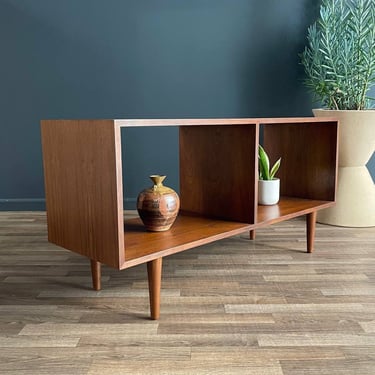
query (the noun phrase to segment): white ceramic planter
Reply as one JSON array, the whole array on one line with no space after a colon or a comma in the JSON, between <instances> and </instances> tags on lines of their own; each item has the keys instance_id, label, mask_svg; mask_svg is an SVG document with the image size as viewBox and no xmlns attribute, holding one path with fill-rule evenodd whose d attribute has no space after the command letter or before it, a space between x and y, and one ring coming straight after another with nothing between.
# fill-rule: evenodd
<instances>
[{"instance_id":1,"label":"white ceramic planter","mask_svg":"<svg viewBox=\"0 0 375 375\"><path fill-rule=\"evenodd\" d=\"M273 205L278 203L280 195L280 179L276 178L272 180L259 180L258 183L258 203L261 205Z\"/></svg>"},{"instance_id":2,"label":"white ceramic planter","mask_svg":"<svg viewBox=\"0 0 375 375\"><path fill-rule=\"evenodd\" d=\"M317 109L312 111L316 117L335 117L339 119L339 156L338 181L335 206L318 212L317 220L322 223L341 226L356 227L368 227L375 226L375 185L367 168L366 165L375 150L375 110L354 111Z\"/></svg>"}]
</instances>

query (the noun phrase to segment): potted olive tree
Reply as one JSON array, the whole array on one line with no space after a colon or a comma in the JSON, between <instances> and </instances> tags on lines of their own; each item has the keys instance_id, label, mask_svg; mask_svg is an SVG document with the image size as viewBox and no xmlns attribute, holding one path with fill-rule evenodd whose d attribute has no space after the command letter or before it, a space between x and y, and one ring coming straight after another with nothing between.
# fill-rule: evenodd
<instances>
[{"instance_id":1,"label":"potted olive tree","mask_svg":"<svg viewBox=\"0 0 375 375\"><path fill-rule=\"evenodd\" d=\"M280 196L280 179L275 177L275 175L279 169L281 161L281 158L278 159L271 168L269 158L266 152L260 144L258 149L259 169L258 192L258 203L262 205L273 205L278 203Z\"/></svg>"},{"instance_id":2,"label":"potted olive tree","mask_svg":"<svg viewBox=\"0 0 375 375\"><path fill-rule=\"evenodd\" d=\"M373 100L368 93L375 83L375 0L322 0L319 19L308 28L307 45L300 58L306 73L305 84L326 108L313 110L315 116L337 117L340 123L339 136L339 164L336 206L318 213L318 221L329 224L356 227L375 226L375 185L366 167L368 161L375 149L375 112L372 108Z\"/></svg>"}]
</instances>

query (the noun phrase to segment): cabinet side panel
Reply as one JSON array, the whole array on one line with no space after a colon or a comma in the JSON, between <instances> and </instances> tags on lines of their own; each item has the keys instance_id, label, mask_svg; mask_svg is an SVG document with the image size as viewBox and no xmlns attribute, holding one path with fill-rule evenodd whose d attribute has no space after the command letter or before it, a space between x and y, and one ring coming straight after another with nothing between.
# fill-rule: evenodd
<instances>
[{"instance_id":1,"label":"cabinet side panel","mask_svg":"<svg viewBox=\"0 0 375 375\"><path fill-rule=\"evenodd\" d=\"M310 199L331 201L335 201L337 164L337 122L317 122L307 123L289 124L270 124L264 125L264 145L269 156L271 164L275 162L279 157L282 157L281 166L276 176L280 178L281 190L281 195Z\"/></svg>"},{"instance_id":2,"label":"cabinet side panel","mask_svg":"<svg viewBox=\"0 0 375 375\"><path fill-rule=\"evenodd\" d=\"M192 127L184 126L180 127L180 187L181 209L187 211L211 217L248 223L254 223L255 217L255 203L256 149L257 128L255 124L243 125L197 126Z\"/></svg>"},{"instance_id":3,"label":"cabinet side panel","mask_svg":"<svg viewBox=\"0 0 375 375\"><path fill-rule=\"evenodd\" d=\"M122 205L122 186L117 186L120 181L117 177L119 161L115 157L120 153L117 149L118 137L112 120L48 120L41 123L48 230L49 241L68 249L113 267L119 268L119 243L123 242Z\"/></svg>"}]
</instances>

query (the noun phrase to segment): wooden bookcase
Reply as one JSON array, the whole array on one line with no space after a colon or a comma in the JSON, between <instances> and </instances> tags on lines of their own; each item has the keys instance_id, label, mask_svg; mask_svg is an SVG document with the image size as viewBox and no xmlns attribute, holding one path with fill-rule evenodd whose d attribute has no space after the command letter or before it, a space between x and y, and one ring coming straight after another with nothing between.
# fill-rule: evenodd
<instances>
[{"instance_id":1,"label":"wooden bookcase","mask_svg":"<svg viewBox=\"0 0 375 375\"><path fill-rule=\"evenodd\" d=\"M157 320L159 313L162 257L247 231L253 239L256 228L303 215L307 216L307 252L313 251L316 211L334 205L337 174L337 139L338 123L336 119L324 118L275 118L253 119L239 119L71 120L42 120L41 126L46 197L48 233L48 241L88 257L91 261L94 289L100 290L100 263L119 269L124 269L142 263L147 263L150 293L151 317ZM179 126L180 174L180 190L181 210L175 223L168 232L147 232L139 219L124 220L122 174L126 175L126 171L122 172L121 127ZM281 180L281 200L277 206L257 206L258 159L257 154L260 133L271 160L282 157L282 164L278 174Z\"/></svg>"}]
</instances>

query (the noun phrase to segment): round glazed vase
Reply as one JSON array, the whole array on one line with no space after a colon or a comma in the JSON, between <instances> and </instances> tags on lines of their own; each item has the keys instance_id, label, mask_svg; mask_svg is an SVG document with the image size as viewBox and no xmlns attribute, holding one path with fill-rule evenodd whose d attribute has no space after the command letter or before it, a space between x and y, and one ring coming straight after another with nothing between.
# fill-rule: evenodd
<instances>
[{"instance_id":1,"label":"round glazed vase","mask_svg":"<svg viewBox=\"0 0 375 375\"><path fill-rule=\"evenodd\" d=\"M149 231L166 231L172 226L177 216L179 210L180 204L179 198L176 192L172 189L163 185L162 183L166 176L154 175L150 176L150 178L153 182L153 186L144 190L138 195L137 202L137 209L142 222Z\"/></svg>"},{"instance_id":2,"label":"round glazed vase","mask_svg":"<svg viewBox=\"0 0 375 375\"><path fill-rule=\"evenodd\" d=\"M261 205L274 205L278 203L280 195L280 179L276 178L275 179L269 180L259 180L258 183L258 203Z\"/></svg>"},{"instance_id":3,"label":"round glazed vase","mask_svg":"<svg viewBox=\"0 0 375 375\"><path fill-rule=\"evenodd\" d=\"M339 142L338 175L336 194L336 205L318 212L317 221L322 223L341 226L356 227L368 227L375 226L375 187L374 182L366 166L367 162L375 151L375 110L332 110L316 109L312 111L316 117L334 117L339 119Z\"/></svg>"}]
</instances>

